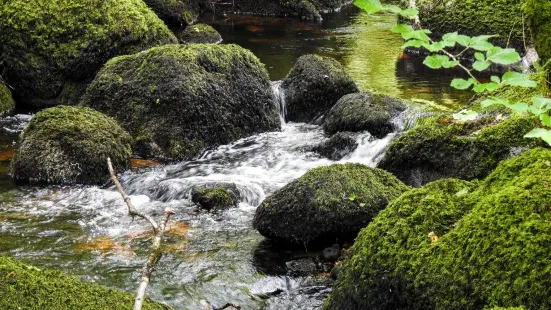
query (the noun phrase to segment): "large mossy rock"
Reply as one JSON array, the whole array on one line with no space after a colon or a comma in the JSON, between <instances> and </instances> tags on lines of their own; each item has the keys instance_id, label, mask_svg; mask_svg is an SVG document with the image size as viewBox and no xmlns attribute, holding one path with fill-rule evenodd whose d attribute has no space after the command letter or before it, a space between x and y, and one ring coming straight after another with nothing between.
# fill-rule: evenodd
<instances>
[{"instance_id":1,"label":"large mossy rock","mask_svg":"<svg viewBox=\"0 0 551 310\"><path fill-rule=\"evenodd\" d=\"M5 72L3 76L10 85L14 87L14 96L19 104L32 108L56 105L61 103L70 104L76 102L87 84L106 61L114 56L138 52L154 46L176 42L176 38L159 18L140 0L62 0L44 1L39 4L35 1L27 0L4 0L0 6L0 54L4 59Z\"/></svg>"},{"instance_id":2,"label":"large mossy rock","mask_svg":"<svg viewBox=\"0 0 551 310\"><path fill-rule=\"evenodd\" d=\"M222 38L220 34L212 26L205 24L194 24L196 25L191 25L180 31L176 31L176 35L179 42L183 44L198 43L209 43L216 44L222 42Z\"/></svg>"},{"instance_id":3,"label":"large mossy rock","mask_svg":"<svg viewBox=\"0 0 551 310\"><path fill-rule=\"evenodd\" d=\"M118 124L115 120L87 107L58 106L41 111L34 116L23 132L21 138L21 143L12 161L11 172L13 179L19 183L48 184L102 184L109 180L109 174L107 168L107 157L111 158L113 164L119 171L128 167L131 153L131 137Z\"/></svg>"},{"instance_id":4,"label":"large mossy rock","mask_svg":"<svg viewBox=\"0 0 551 310\"><path fill-rule=\"evenodd\" d=\"M199 14L199 1L195 0L143 0L159 17L162 20L169 26L178 27L184 27L193 23L196 21Z\"/></svg>"},{"instance_id":5,"label":"large mossy rock","mask_svg":"<svg viewBox=\"0 0 551 310\"><path fill-rule=\"evenodd\" d=\"M539 56L544 62L551 59L551 2L539 0L524 0L524 14L529 23L530 29L535 46Z\"/></svg>"},{"instance_id":6,"label":"large mossy rock","mask_svg":"<svg viewBox=\"0 0 551 310\"><path fill-rule=\"evenodd\" d=\"M336 60L332 58L315 55L304 55L299 58L292 68L288 75L283 81L281 86L284 90L287 107L286 119L290 121L301 122L310 122L323 115L329 111L341 97L347 94L358 92L358 88L352 79L345 71L344 67Z\"/></svg>"},{"instance_id":7,"label":"large mossy rock","mask_svg":"<svg viewBox=\"0 0 551 310\"><path fill-rule=\"evenodd\" d=\"M336 164L310 170L306 174L273 193L259 206L254 217L253 226L264 236L272 239L301 244L316 243L334 244L336 237L350 238L355 236L359 230L367 225L378 212L385 208L388 202L400 195L409 188L389 173L379 169L369 167L359 164Z\"/></svg>"},{"instance_id":8,"label":"large mossy rock","mask_svg":"<svg viewBox=\"0 0 551 310\"><path fill-rule=\"evenodd\" d=\"M78 278L59 271L40 269L6 257L0 257L0 305L1 309L53 310L62 309L132 309L135 297L131 294L101 286L100 284L86 282ZM170 307L153 302L148 297L144 303L144 309L171 309Z\"/></svg>"},{"instance_id":9,"label":"large mossy rock","mask_svg":"<svg viewBox=\"0 0 551 310\"><path fill-rule=\"evenodd\" d=\"M482 182L475 188L467 182L441 180L408 192L393 202L373 220L371 224L361 231L351 251L353 255L347 261L330 298L324 309L475 309L519 307L523 306L527 309L549 309L551 305L549 290L551 286L551 258L548 253L551 246L551 210L548 206L551 199L551 153L550 149L536 148L503 162Z\"/></svg>"},{"instance_id":10,"label":"large mossy rock","mask_svg":"<svg viewBox=\"0 0 551 310\"><path fill-rule=\"evenodd\" d=\"M265 68L251 52L235 45L191 44L189 45L169 45L158 47L133 55L123 56L110 60L98 74L87 90L82 102L117 119L122 125L136 140L136 152L146 156L160 156L172 158L190 158L200 153L203 149L227 143L256 133L279 130L280 123L278 112Z\"/></svg>"},{"instance_id":11,"label":"large mossy rock","mask_svg":"<svg viewBox=\"0 0 551 310\"><path fill-rule=\"evenodd\" d=\"M328 112L323 124L324 131L329 134L333 134L337 132L344 131L358 132L368 130L374 137L381 138L394 130L390 119L406 109L406 105L399 100L382 94L373 94L364 92L345 95L339 99L337 103Z\"/></svg>"},{"instance_id":12,"label":"large mossy rock","mask_svg":"<svg viewBox=\"0 0 551 310\"><path fill-rule=\"evenodd\" d=\"M494 43L504 47L509 46L515 47L518 51L524 51L525 40L522 5L523 0L417 0L416 3L419 13L420 20L423 28L431 30L435 38L439 39L443 34L451 32L457 32L471 36L484 35L498 35L498 37L492 39ZM402 3L409 4L409 1L402 0ZM539 2L547 2L545 1L533 0Z\"/></svg>"},{"instance_id":13,"label":"large mossy rock","mask_svg":"<svg viewBox=\"0 0 551 310\"><path fill-rule=\"evenodd\" d=\"M15 102L9 89L4 83L0 81L0 115L3 115L9 112L14 110L15 106Z\"/></svg>"},{"instance_id":14,"label":"large mossy rock","mask_svg":"<svg viewBox=\"0 0 551 310\"><path fill-rule=\"evenodd\" d=\"M428 184L421 188L410 190L391 202L366 228L362 229L349 253L350 257L345 264L329 299L326 303L325 309L337 310L344 309L410 309L415 305L420 308L417 292L413 285L416 275L415 270L422 259L419 255L420 249L432 246L433 242L429 236L442 236L452 230L457 221L469 211L472 205L466 202L467 194L476 188L477 183L453 179L444 179Z\"/></svg>"},{"instance_id":15,"label":"large mossy rock","mask_svg":"<svg viewBox=\"0 0 551 310\"><path fill-rule=\"evenodd\" d=\"M469 180L477 178L484 178L497 166L499 162L514 155L520 150L540 145L541 141L534 139L527 139L523 136L537 126L538 122L535 118L514 116L504 121L500 121L494 116L488 115L475 120L462 123L451 121L449 117L433 117L426 119L422 123L395 140L390 144L383 159L379 162L378 167L391 172L408 185L419 186L438 179L451 177Z\"/></svg>"}]
</instances>

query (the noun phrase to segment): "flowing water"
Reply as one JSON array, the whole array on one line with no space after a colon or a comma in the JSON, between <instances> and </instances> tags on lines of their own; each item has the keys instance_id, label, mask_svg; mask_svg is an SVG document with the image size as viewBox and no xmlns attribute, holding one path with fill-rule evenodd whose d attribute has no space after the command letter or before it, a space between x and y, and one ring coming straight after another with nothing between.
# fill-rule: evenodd
<instances>
[{"instance_id":1,"label":"flowing water","mask_svg":"<svg viewBox=\"0 0 551 310\"><path fill-rule=\"evenodd\" d=\"M180 309L200 309L207 302L220 305L230 302L240 305L243 309L319 309L330 288L330 280L323 276L288 276L287 260L313 256L302 249L281 250L267 242L251 226L255 209L266 196L313 168L336 163L310 151L311 147L326 139L320 126L297 123L286 123L280 132L263 133L207 151L195 160L132 170L121 174L119 178L138 209L160 217L167 206L176 210L165 243L165 253L151 280L147 296ZM12 143L31 116L18 115L0 120L0 173L0 254L13 256L38 266L60 269L85 279L131 292L135 289L151 238L148 224L141 220L132 221L119 194L111 187L14 187L6 176L9 159L13 151ZM297 57L304 53L317 52L333 56L340 60L362 87L404 97L436 101L448 106L455 106L460 98L443 85L448 81L440 81L434 75L411 73L416 61L399 56L400 40L386 31L394 22L391 16L369 17L353 12L341 12L325 16L324 24L306 24L296 20L240 17L245 21L238 22L236 16L232 26L218 25L227 41L235 42L253 50L268 67L273 80L282 78ZM190 201L190 193L195 186L212 183L236 185L241 197L239 206L217 214L201 213ZM410 125L416 114L412 108L394 119L396 132L377 140L365 131L357 136L359 148L338 162L357 162L374 166L382 155L388 143L397 133ZM277 82L272 86L283 115L286 107Z\"/></svg>"}]
</instances>

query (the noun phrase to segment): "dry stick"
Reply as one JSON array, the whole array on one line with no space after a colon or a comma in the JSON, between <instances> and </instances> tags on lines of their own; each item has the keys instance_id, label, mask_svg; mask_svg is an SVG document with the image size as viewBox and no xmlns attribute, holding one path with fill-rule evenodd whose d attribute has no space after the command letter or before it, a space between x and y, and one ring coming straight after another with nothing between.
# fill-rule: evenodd
<instances>
[{"instance_id":1,"label":"dry stick","mask_svg":"<svg viewBox=\"0 0 551 310\"><path fill-rule=\"evenodd\" d=\"M136 210L132 204L130 197L126 194L117 178L110 159L111 158L107 158L107 163L111 179L124 200L128 208L128 213L132 216L138 216L149 221L154 230L155 234L148 258L148 259L142 270L141 281L136 294L134 310L141 310L145 296L145 292L149 282L152 273L157 263L162 255L161 248L161 244L167 223L170 217L175 212L170 208L165 208L165 215L162 221L158 225L153 218L146 214Z\"/></svg>"}]
</instances>

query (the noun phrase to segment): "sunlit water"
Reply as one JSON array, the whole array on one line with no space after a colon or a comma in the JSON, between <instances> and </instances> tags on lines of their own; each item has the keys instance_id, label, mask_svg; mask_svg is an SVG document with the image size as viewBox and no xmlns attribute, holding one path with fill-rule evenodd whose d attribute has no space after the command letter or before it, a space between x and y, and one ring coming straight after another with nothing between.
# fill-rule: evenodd
<instances>
[{"instance_id":1,"label":"sunlit water","mask_svg":"<svg viewBox=\"0 0 551 310\"><path fill-rule=\"evenodd\" d=\"M165 241L167 254L163 257L151 280L147 295L178 309L200 309L205 301L220 305L231 302L247 309L319 309L330 290L330 281L325 277L296 277L286 275L285 260L310 255L302 250L273 249L250 225L256 208L265 197L313 168L336 163L310 151L311 147L326 139L320 126L297 123L286 123L280 132L263 133L205 152L198 159L122 173L119 177L137 208L159 218L166 207L172 207L176 212L172 219L176 233L169 233ZM0 176L0 254L14 256L38 266L60 269L85 279L131 292L135 289L150 241L149 225L141 220L132 221L119 194L111 187L14 187L6 176L9 158L18 134L30 118L27 114L0 119ZM434 101L445 106L455 106L459 103L457 93L449 91L445 75L417 71L418 62L400 56L400 39L387 32L395 21L393 16L369 17L351 10L326 16L323 24L310 24L291 19L235 18L232 23L218 26L227 42L235 42L253 50L267 66L274 81L284 77L296 59L304 53L319 53L332 56L340 60L361 87L407 98ZM393 120L396 131L381 139L375 139L367 132L357 135L359 148L338 162L356 162L375 167L390 141L401 131L410 126L418 114L413 106ZM240 193L239 206L217 214L200 213L190 200L190 193L195 186L212 183L234 184ZM277 81L273 86L275 96L280 99L279 110L286 111Z\"/></svg>"}]
</instances>

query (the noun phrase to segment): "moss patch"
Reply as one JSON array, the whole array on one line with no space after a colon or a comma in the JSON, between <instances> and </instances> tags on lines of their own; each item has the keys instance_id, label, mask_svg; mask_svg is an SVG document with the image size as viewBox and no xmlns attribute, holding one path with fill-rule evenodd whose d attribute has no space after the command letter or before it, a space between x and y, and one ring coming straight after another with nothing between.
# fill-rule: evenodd
<instances>
[{"instance_id":1,"label":"moss patch","mask_svg":"<svg viewBox=\"0 0 551 310\"><path fill-rule=\"evenodd\" d=\"M195 22L199 13L198 0L143 0L167 25L177 27L184 27Z\"/></svg>"},{"instance_id":2,"label":"moss patch","mask_svg":"<svg viewBox=\"0 0 551 310\"><path fill-rule=\"evenodd\" d=\"M134 295L107 288L97 284L83 281L73 276L55 270L43 270L6 257L0 257L0 303L0 309L27 309L31 310L60 309L131 309L134 301ZM167 306L153 302L149 299L145 300L144 309L171 309Z\"/></svg>"},{"instance_id":3,"label":"moss patch","mask_svg":"<svg viewBox=\"0 0 551 310\"><path fill-rule=\"evenodd\" d=\"M532 36L538 54L542 59L545 62L551 59L551 4L549 1L533 0L524 0L524 13L529 23Z\"/></svg>"},{"instance_id":4,"label":"moss patch","mask_svg":"<svg viewBox=\"0 0 551 310\"><path fill-rule=\"evenodd\" d=\"M80 1L64 0L42 1L39 6L36 1L26 0L5 0L0 8L0 54L4 55L5 75L7 82L15 88L14 93L17 100L31 107L51 106L63 102L75 102L83 89L82 85L90 81L100 67L109 59L115 56L137 52L153 46L176 42L176 38L158 17L140 0L100 0Z\"/></svg>"},{"instance_id":5,"label":"moss patch","mask_svg":"<svg viewBox=\"0 0 551 310\"><path fill-rule=\"evenodd\" d=\"M131 150L131 137L118 124L115 120L87 107L58 106L41 111L34 116L23 132L21 144L13 159L11 168L13 177L16 182L27 183L72 184L102 184L108 180L109 176L106 165L106 158L110 157L116 169L122 170L128 167Z\"/></svg>"},{"instance_id":6,"label":"moss patch","mask_svg":"<svg viewBox=\"0 0 551 310\"><path fill-rule=\"evenodd\" d=\"M221 35L211 26L204 24L197 24L195 25L191 25L187 27L182 31L176 33L179 42L184 44L195 43L221 43L222 39Z\"/></svg>"},{"instance_id":7,"label":"moss patch","mask_svg":"<svg viewBox=\"0 0 551 310\"><path fill-rule=\"evenodd\" d=\"M0 115L5 114L11 111L15 108L15 103L12 96L10 91L6 85L4 83L0 82Z\"/></svg>"},{"instance_id":8,"label":"moss patch","mask_svg":"<svg viewBox=\"0 0 551 310\"><path fill-rule=\"evenodd\" d=\"M197 204L202 208L208 210L217 211L229 208L237 205L238 201L237 195L231 190L223 186L217 186L215 187L211 187L195 188L192 192L192 201Z\"/></svg>"},{"instance_id":9,"label":"moss patch","mask_svg":"<svg viewBox=\"0 0 551 310\"><path fill-rule=\"evenodd\" d=\"M336 164L310 170L303 176L280 189L267 198L256 210L253 225L265 237L282 240L289 242L306 244L312 242L317 242L333 244L336 237L354 237L359 230L367 225L380 210L384 209L387 203L409 189L392 175L382 170L368 167L360 164Z\"/></svg>"}]
</instances>

